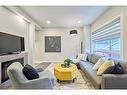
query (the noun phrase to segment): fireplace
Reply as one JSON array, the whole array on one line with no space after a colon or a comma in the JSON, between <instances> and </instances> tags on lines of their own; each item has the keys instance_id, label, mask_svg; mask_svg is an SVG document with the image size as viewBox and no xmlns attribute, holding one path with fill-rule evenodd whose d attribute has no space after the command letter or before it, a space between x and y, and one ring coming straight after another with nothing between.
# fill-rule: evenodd
<instances>
[{"instance_id":1,"label":"fireplace","mask_svg":"<svg viewBox=\"0 0 127 95\"><path fill-rule=\"evenodd\" d=\"M7 68L14 62L20 62L23 66L24 64L24 58L20 58L18 59L12 60L4 62L1 63L1 83L2 83L8 80L9 78L7 74Z\"/></svg>"}]
</instances>

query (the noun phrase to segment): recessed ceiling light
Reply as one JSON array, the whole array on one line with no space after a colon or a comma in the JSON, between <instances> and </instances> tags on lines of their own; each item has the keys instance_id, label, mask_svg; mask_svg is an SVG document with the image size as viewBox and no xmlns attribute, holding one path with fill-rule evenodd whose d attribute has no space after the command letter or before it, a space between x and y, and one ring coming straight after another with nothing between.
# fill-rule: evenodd
<instances>
[{"instance_id":1,"label":"recessed ceiling light","mask_svg":"<svg viewBox=\"0 0 127 95\"><path fill-rule=\"evenodd\" d=\"M80 21L76 22L79 24L82 22Z\"/></svg>"},{"instance_id":2,"label":"recessed ceiling light","mask_svg":"<svg viewBox=\"0 0 127 95\"><path fill-rule=\"evenodd\" d=\"M46 23L49 24L52 22L48 20L47 19Z\"/></svg>"}]
</instances>

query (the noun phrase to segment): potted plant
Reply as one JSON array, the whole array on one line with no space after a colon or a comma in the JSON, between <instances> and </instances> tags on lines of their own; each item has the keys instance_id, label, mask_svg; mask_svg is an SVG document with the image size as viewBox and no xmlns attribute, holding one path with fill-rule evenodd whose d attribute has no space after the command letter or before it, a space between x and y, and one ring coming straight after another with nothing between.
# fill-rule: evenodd
<instances>
[{"instance_id":1,"label":"potted plant","mask_svg":"<svg viewBox=\"0 0 127 95\"><path fill-rule=\"evenodd\" d=\"M72 62L73 64L72 60L71 60L67 58L67 59L64 60L64 66L66 67L70 67L71 65Z\"/></svg>"}]
</instances>

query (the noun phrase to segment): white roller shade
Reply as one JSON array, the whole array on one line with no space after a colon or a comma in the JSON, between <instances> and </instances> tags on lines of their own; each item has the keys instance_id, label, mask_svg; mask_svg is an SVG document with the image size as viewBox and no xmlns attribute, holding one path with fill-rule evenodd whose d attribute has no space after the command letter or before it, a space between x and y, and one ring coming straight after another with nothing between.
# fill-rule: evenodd
<instances>
[{"instance_id":1,"label":"white roller shade","mask_svg":"<svg viewBox=\"0 0 127 95\"><path fill-rule=\"evenodd\" d=\"M93 32L92 33L92 40L95 40L93 41L97 40L102 39L116 35L120 34L120 17L117 18L109 23L100 28Z\"/></svg>"}]
</instances>

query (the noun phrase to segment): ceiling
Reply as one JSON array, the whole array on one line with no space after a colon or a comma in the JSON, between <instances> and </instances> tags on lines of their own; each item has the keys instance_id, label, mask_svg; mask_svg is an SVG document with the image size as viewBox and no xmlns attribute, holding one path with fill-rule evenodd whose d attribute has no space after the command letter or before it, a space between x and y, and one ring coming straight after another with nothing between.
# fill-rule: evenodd
<instances>
[{"instance_id":1,"label":"ceiling","mask_svg":"<svg viewBox=\"0 0 127 95\"><path fill-rule=\"evenodd\" d=\"M19 8L25 13L38 23L40 26L45 27L49 27L47 28L52 27L84 27L82 26L91 24L101 15L110 7L106 6L20 6ZM52 22L49 24L46 23L47 19L48 20ZM79 21L80 21L80 23L76 23Z\"/></svg>"}]
</instances>

